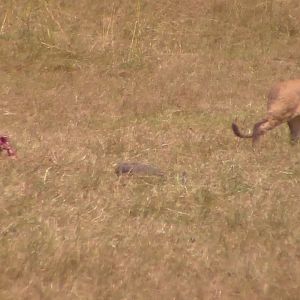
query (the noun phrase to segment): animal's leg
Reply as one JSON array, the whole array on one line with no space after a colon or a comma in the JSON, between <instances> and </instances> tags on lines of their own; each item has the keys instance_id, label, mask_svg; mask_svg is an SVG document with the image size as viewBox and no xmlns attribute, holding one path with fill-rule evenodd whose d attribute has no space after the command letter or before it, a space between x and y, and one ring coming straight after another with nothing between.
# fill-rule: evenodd
<instances>
[{"instance_id":1,"label":"animal's leg","mask_svg":"<svg viewBox=\"0 0 300 300\"><path fill-rule=\"evenodd\" d=\"M300 140L300 116L298 116L288 121L288 125L290 130L291 140L292 142L296 142Z\"/></svg>"},{"instance_id":2,"label":"animal's leg","mask_svg":"<svg viewBox=\"0 0 300 300\"><path fill-rule=\"evenodd\" d=\"M268 118L261 121L255 124L253 130L253 138L252 142L254 147L258 142L261 136L265 134L268 131L276 127L282 123L282 120L272 117L274 116L269 116Z\"/></svg>"}]
</instances>

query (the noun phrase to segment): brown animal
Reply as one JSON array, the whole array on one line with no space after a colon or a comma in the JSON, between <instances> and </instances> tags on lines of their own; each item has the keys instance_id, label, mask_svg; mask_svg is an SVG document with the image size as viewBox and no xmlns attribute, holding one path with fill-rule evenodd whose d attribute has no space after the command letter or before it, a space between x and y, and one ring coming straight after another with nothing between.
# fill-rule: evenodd
<instances>
[{"instance_id":1,"label":"brown animal","mask_svg":"<svg viewBox=\"0 0 300 300\"><path fill-rule=\"evenodd\" d=\"M291 80L279 82L272 86L267 97L267 113L265 117L254 125L252 134L245 134L241 133L238 127L235 123L232 123L232 129L235 135L241 138L252 138L253 145L255 145L263 134L272 129L285 122L288 124L291 136L291 140L295 142L300 139L300 80Z\"/></svg>"}]
</instances>

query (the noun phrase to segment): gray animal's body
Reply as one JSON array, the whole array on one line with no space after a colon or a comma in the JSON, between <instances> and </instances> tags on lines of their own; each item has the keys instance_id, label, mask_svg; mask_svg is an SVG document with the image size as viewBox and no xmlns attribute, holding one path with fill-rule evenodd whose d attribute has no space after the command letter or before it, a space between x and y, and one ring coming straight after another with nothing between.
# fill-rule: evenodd
<instances>
[{"instance_id":1,"label":"gray animal's body","mask_svg":"<svg viewBox=\"0 0 300 300\"><path fill-rule=\"evenodd\" d=\"M153 176L162 177L164 176L164 172L158 168L154 166L148 164L138 163L125 162L118 164L115 170L115 173L119 176L127 174L128 175L149 176Z\"/></svg>"}]
</instances>

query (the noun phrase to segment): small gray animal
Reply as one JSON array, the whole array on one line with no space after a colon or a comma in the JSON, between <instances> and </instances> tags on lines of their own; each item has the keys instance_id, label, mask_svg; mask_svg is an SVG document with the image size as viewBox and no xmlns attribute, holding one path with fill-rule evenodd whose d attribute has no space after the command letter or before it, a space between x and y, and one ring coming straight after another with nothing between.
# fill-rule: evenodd
<instances>
[{"instance_id":1,"label":"small gray animal","mask_svg":"<svg viewBox=\"0 0 300 300\"><path fill-rule=\"evenodd\" d=\"M118 164L115 170L115 172L118 176L125 175L132 175L145 176L149 176L164 177L165 175L163 171L157 167L147 164L133 162L123 162Z\"/></svg>"}]
</instances>

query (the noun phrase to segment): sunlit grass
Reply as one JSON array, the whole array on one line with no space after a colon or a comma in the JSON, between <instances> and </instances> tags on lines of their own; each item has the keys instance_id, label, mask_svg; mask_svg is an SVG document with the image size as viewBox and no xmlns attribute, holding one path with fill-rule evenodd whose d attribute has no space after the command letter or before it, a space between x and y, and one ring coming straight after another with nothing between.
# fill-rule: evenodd
<instances>
[{"instance_id":1,"label":"sunlit grass","mask_svg":"<svg viewBox=\"0 0 300 300\"><path fill-rule=\"evenodd\" d=\"M166 1L78 1L30 1L5 1L0 3L0 95L1 133L9 135L18 152L18 161L11 161L1 152L0 247L0 299L289 299L297 299L300 291L299 240L299 145L290 146L287 127L281 126L264 137L259 151L253 151L250 142L236 139L231 132L231 120L236 119L246 131L265 113L265 96L273 81L298 77L299 71L299 5L297 1ZM122 161L150 163L164 170L168 178L118 178L114 172L116 164Z\"/></svg>"}]
</instances>

